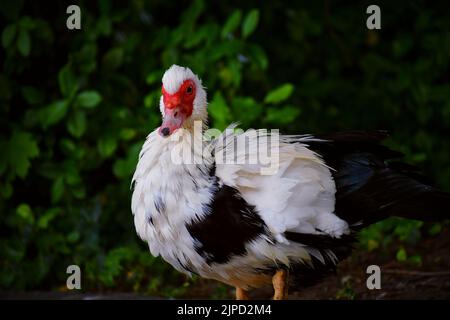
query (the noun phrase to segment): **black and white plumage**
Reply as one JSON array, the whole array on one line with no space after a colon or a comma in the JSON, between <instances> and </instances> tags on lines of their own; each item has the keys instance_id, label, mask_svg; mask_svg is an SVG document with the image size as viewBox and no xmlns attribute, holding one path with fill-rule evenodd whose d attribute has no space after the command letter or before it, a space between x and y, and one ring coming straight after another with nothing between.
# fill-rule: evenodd
<instances>
[{"instance_id":1,"label":"black and white plumage","mask_svg":"<svg viewBox=\"0 0 450 320\"><path fill-rule=\"evenodd\" d=\"M187 68L172 66L163 76L163 94L160 101L160 108L164 119L161 127L150 133L142 148L133 181L132 211L138 235L148 243L151 253L155 256L159 255L179 271L217 280L245 290L270 284L276 270L289 270L293 284L305 284L335 268L336 264L350 253L355 232L366 225L394 215L421 219L444 219L450 211L450 195L431 187L412 167L393 161L399 154L381 145L381 140L387 135L383 132L351 132L325 136L281 136L278 145L263 145L279 156L278 171L268 175L261 174L261 165L241 163L225 164L220 159L227 153L234 153L235 159L246 158L257 151L265 132L259 131L254 135L231 133L223 134L211 142L206 142L200 137L193 134L195 121L205 122L207 115L206 93L199 79ZM189 150L202 159L200 163L174 163L173 151L181 146ZM248 143L246 148L234 148L244 140ZM201 152L194 147L196 143L204 147Z\"/></svg>"}]
</instances>

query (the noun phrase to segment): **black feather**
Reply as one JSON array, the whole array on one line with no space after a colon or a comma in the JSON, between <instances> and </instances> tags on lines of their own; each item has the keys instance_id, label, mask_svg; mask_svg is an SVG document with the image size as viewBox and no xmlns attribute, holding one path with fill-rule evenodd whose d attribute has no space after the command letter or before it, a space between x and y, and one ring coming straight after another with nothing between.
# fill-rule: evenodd
<instances>
[{"instance_id":1,"label":"black feather","mask_svg":"<svg viewBox=\"0 0 450 320\"><path fill-rule=\"evenodd\" d=\"M154 205L158 213L163 214L165 213L166 207L166 206L161 195L157 195L154 201Z\"/></svg>"},{"instance_id":2,"label":"black feather","mask_svg":"<svg viewBox=\"0 0 450 320\"><path fill-rule=\"evenodd\" d=\"M208 208L204 208L204 211L209 213L200 221L196 221L187 225L187 228L192 237L196 239L199 244L196 248L197 252L205 258L208 263L226 263L232 256L245 254L246 250L245 247L247 243L255 239L262 234L267 234L266 226L264 222L257 213L255 207L247 203L241 196L237 189L224 185L218 188L211 203Z\"/></svg>"},{"instance_id":3,"label":"black feather","mask_svg":"<svg viewBox=\"0 0 450 320\"><path fill-rule=\"evenodd\" d=\"M361 227L381 220L390 216L397 216L422 220L442 220L450 217L450 195L433 187L428 179L421 175L415 167L395 160L402 156L400 152L393 151L380 143L388 134L383 131L366 132L358 131L354 131L316 137L325 141L316 141L308 142L310 148L320 154L328 165L334 169L332 173L337 187L335 213L350 224L362 222Z\"/></svg>"},{"instance_id":4,"label":"black feather","mask_svg":"<svg viewBox=\"0 0 450 320\"><path fill-rule=\"evenodd\" d=\"M330 236L290 232L286 232L285 235L288 240L297 242L317 250L322 256L324 260L323 262L319 260L315 257L311 255L311 265L298 262L291 263L290 271L292 280L290 286L294 289L311 285L313 285L323 278L323 277L336 271L336 263L350 255L351 251L356 240L354 234L344 235L339 238L335 238ZM331 251L336 257L337 261L331 259L327 253L327 251Z\"/></svg>"}]
</instances>

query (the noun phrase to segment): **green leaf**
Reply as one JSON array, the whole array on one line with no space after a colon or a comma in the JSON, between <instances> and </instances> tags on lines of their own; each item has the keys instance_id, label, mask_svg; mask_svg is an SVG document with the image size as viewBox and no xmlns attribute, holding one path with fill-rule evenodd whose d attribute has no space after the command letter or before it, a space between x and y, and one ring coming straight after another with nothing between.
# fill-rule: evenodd
<instances>
[{"instance_id":1,"label":"green leaf","mask_svg":"<svg viewBox=\"0 0 450 320\"><path fill-rule=\"evenodd\" d=\"M241 64L238 62L234 60L229 63L229 71L231 76L231 80L233 84L237 87L239 87L241 79L242 74L241 69Z\"/></svg>"},{"instance_id":2,"label":"green leaf","mask_svg":"<svg viewBox=\"0 0 450 320\"><path fill-rule=\"evenodd\" d=\"M397 260L401 262L403 262L407 260L407 254L405 249L404 248L400 248L397 252L396 257Z\"/></svg>"},{"instance_id":3,"label":"green leaf","mask_svg":"<svg viewBox=\"0 0 450 320\"><path fill-rule=\"evenodd\" d=\"M258 24L259 18L259 11L256 9L252 9L247 15L244 20L242 27L242 35L245 39L246 38L253 33L256 28Z\"/></svg>"},{"instance_id":4,"label":"green leaf","mask_svg":"<svg viewBox=\"0 0 450 320\"><path fill-rule=\"evenodd\" d=\"M34 20L28 16L25 16L21 18L19 22L19 27L22 29L27 30L31 30L35 28L36 26L36 21Z\"/></svg>"},{"instance_id":5,"label":"green leaf","mask_svg":"<svg viewBox=\"0 0 450 320\"><path fill-rule=\"evenodd\" d=\"M95 29L97 30L100 35L102 35L107 36L111 34L112 28L112 23L109 17L104 16L97 19L97 25Z\"/></svg>"},{"instance_id":6,"label":"green leaf","mask_svg":"<svg viewBox=\"0 0 450 320\"><path fill-rule=\"evenodd\" d=\"M428 231L430 235L434 236L438 234L442 231L442 225L439 223L434 223L429 229Z\"/></svg>"},{"instance_id":7,"label":"green leaf","mask_svg":"<svg viewBox=\"0 0 450 320\"><path fill-rule=\"evenodd\" d=\"M415 255L408 257L407 261L415 265L420 266L422 265L422 257L419 255Z\"/></svg>"},{"instance_id":8,"label":"green leaf","mask_svg":"<svg viewBox=\"0 0 450 320\"><path fill-rule=\"evenodd\" d=\"M63 96L68 97L72 95L78 88L78 81L69 66L70 65L65 65L60 71L58 77L60 90Z\"/></svg>"},{"instance_id":9,"label":"green leaf","mask_svg":"<svg viewBox=\"0 0 450 320\"><path fill-rule=\"evenodd\" d=\"M183 12L182 19L183 23L193 23L200 15L203 11L205 6L204 1L205 0L195 0L189 8Z\"/></svg>"},{"instance_id":10,"label":"green leaf","mask_svg":"<svg viewBox=\"0 0 450 320\"><path fill-rule=\"evenodd\" d=\"M80 184L82 181L78 171L78 169L75 163L69 162L68 163L66 166L65 175L64 173L65 178L65 182L66 181L68 185L72 186Z\"/></svg>"},{"instance_id":11,"label":"green leaf","mask_svg":"<svg viewBox=\"0 0 450 320\"><path fill-rule=\"evenodd\" d=\"M256 102L253 98L249 97L237 97L233 99L233 109L236 114L241 114L239 119L243 126L247 127L251 125L253 121L257 120L261 114L263 110L262 106Z\"/></svg>"},{"instance_id":12,"label":"green leaf","mask_svg":"<svg viewBox=\"0 0 450 320\"><path fill-rule=\"evenodd\" d=\"M10 24L3 30L2 35L2 44L4 48L8 48L10 46L13 41L16 34L17 28L15 24Z\"/></svg>"},{"instance_id":13,"label":"green leaf","mask_svg":"<svg viewBox=\"0 0 450 320\"><path fill-rule=\"evenodd\" d=\"M58 202L61 198L64 192L64 184L63 177L58 177L54 182L52 186L51 193L51 199L52 203L54 203Z\"/></svg>"},{"instance_id":14,"label":"green leaf","mask_svg":"<svg viewBox=\"0 0 450 320\"><path fill-rule=\"evenodd\" d=\"M75 144L72 140L65 138L60 140L61 149L67 154L69 155L76 151L77 149L76 145Z\"/></svg>"},{"instance_id":15,"label":"green leaf","mask_svg":"<svg viewBox=\"0 0 450 320\"><path fill-rule=\"evenodd\" d=\"M228 18L224 26L223 27L221 34L222 38L224 38L235 31L235 30L239 25L241 21L242 15L242 11L240 10L235 10L232 15Z\"/></svg>"},{"instance_id":16,"label":"green leaf","mask_svg":"<svg viewBox=\"0 0 450 320\"><path fill-rule=\"evenodd\" d=\"M27 222L27 223L32 224L34 221L34 217L31 209L29 205L23 203L18 206L16 210L17 215Z\"/></svg>"},{"instance_id":17,"label":"green leaf","mask_svg":"<svg viewBox=\"0 0 450 320\"><path fill-rule=\"evenodd\" d=\"M412 220L406 220L397 225L394 230L394 234L398 236L400 240L404 241L408 240L412 241L415 239L419 239L420 235L419 229L423 223L422 221Z\"/></svg>"},{"instance_id":18,"label":"green leaf","mask_svg":"<svg viewBox=\"0 0 450 320\"><path fill-rule=\"evenodd\" d=\"M183 47L187 49L191 49L201 44L203 40L207 40L210 35L211 31L211 29L210 25L204 25L193 33L188 39L184 42ZM194 66L195 65L191 66L194 67Z\"/></svg>"},{"instance_id":19,"label":"green leaf","mask_svg":"<svg viewBox=\"0 0 450 320\"><path fill-rule=\"evenodd\" d=\"M117 141L112 137L107 137L99 140L98 144L98 148L100 155L104 157L108 157L112 155L116 149L117 147Z\"/></svg>"},{"instance_id":20,"label":"green leaf","mask_svg":"<svg viewBox=\"0 0 450 320\"><path fill-rule=\"evenodd\" d=\"M224 57L233 57L241 51L242 47L242 43L236 40L232 40L232 41L223 42L215 46L214 50L209 54L208 55L208 60L211 61L217 61L223 58Z\"/></svg>"},{"instance_id":21,"label":"green leaf","mask_svg":"<svg viewBox=\"0 0 450 320\"><path fill-rule=\"evenodd\" d=\"M89 41L88 43L85 43L79 51L71 52L70 57L70 66L76 66L78 71L83 75L87 75L91 73L96 70L97 66L97 55L98 49L97 45ZM89 34L92 35L92 33Z\"/></svg>"},{"instance_id":22,"label":"green leaf","mask_svg":"<svg viewBox=\"0 0 450 320\"><path fill-rule=\"evenodd\" d=\"M136 130L131 128L123 128L122 130L121 128L120 135L119 133L121 139L126 141L129 140L130 140L136 136Z\"/></svg>"},{"instance_id":23,"label":"green leaf","mask_svg":"<svg viewBox=\"0 0 450 320\"><path fill-rule=\"evenodd\" d=\"M146 78L146 83L150 85L151 85L159 81L160 81L162 73L158 70L156 71L154 71L149 74L148 75Z\"/></svg>"},{"instance_id":24,"label":"green leaf","mask_svg":"<svg viewBox=\"0 0 450 320\"><path fill-rule=\"evenodd\" d=\"M87 108L93 108L97 106L101 101L102 100L102 96L96 91L84 91L79 94L78 95L76 99L76 103L81 106Z\"/></svg>"},{"instance_id":25,"label":"green leaf","mask_svg":"<svg viewBox=\"0 0 450 320\"><path fill-rule=\"evenodd\" d=\"M279 125L281 126L286 125L292 123L295 118L300 114L300 110L298 107L292 106L284 106L286 107L278 108L270 108L267 113L266 120L267 121L275 125Z\"/></svg>"},{"instance_id":26,"label":"green leaf","mask_svg":"<svg viewBox=\"0 0 450 320\"><path fill-rule=\"evenodd\" d=\"M379 243L377 241L373 239L369 239L367 243L367 250L370 252L378 248L379 247Z\"/></svg>"},{"instance_id":27,"label":"green leaf","mask_svg":"<svg viewBox=\"0 0 450 320\"><path fill-rule=\"evenodd\" d=\"M81 199L85 198L86 194L86 191L83 185L80 185L71 189L72 193L76 199Z\"/></svg>"},{"instance_id":28,"label":"green leaf","mask_svg":"<svg viewBox=\"0 0 450 320\"><path fill-rule=\"evenodd\" d=\"M267 57L264 51L259 46L255 45L248 45L249 56L253 62L254 61L261 69L265 70L267 67L269 62Z\"/></svg>"},{"instance_id":29,"label":"green leaf","mask_svg":"<svg viewBox=\"0 0 450 320\"><path fill-rule=\"evenodd\" d=\"M1 196L5 199L7 199L11 197L13 193L13 189L11 184L9 183L3 183L5 184L0 184L0 192Z\"/></svg>"},{"instance_id":30,"label":"green leaf","mask_svg":"<svg viewBox=\"0 0 450 320\"><path fill-rule=\"evenodd\" d=\"M38 228L43 229L47 229L50 222L60 213L60 209L58 208L50 208L52 209L48 209L42 216L40 216L37 222L37 224Z\"/></svg>"},{"instance_id":31,"label":"green leaf","mask_svg":"<svg viewBox=\"0 0 450 320\"><path fill-rule=\"evenodd\" d=\"M22 88L22 94L26 101L30 104L36 104L41 103L44 99L44 94L35 88L30 86L26 86Z\"/></svg>"},{"instance_id":32,"label":"green leaf","mask_svg":"<svg viewBox=\"0 0 450 320\"><path fill-rule=\"evenodd\" d=\"M20 30L18 37L17 45L18 49L22 56L26 56L25 57L29 55L31 47L31 40L28 31L22 30Z\"/></svg>"},{"instance_id":33,"label":"green leaf","mask_svg":"<svg viewBox=\"0 0 450 320\"><path fill-rule=\"evenodd\" d=\"M294 88L292 84L288 83L286 83L269 92L266 96L264 100L265 103L273 103L275 104L283 101L290 97L292 93Z\"/></svg>"},{"instance_id":34,"label":"green leaf","mask_svg":"<svg viewBox=\"0 0 450 320\"><path fill-rule=\"evenodd\" d=\"M146 108L150 108L154 107L155 98L156 98L155 94L152 92L148 94L144 97L144 105Z\"/></svg>"},{"instance_id":35,"label":"green leaf","mask_svg":"<svg viewBox=\"0 0 450 320\"><path fill-rule=\"evenodd\" d=\"M102 62L104 67L110 70L112 70L116 69L121 66L121 65L123 61L124 52L123 48L117 47L118 48L113 48L106 53L103 58Z\"/></svg>"},{"instance_id":36,"label":"green leaf","mask_svg":"<svg viewBox=\"0 0 450 320\"><path fill-rule=\"evenodd\" d=\"M9 165L13 172L20 177L26 177L30 164L30 159L37 157L39 154L39 149L37 143L33 138L31 134L27 132L16 131L13 134L8 144L8 147L6 151L9 161Z\"/></svg>"},{"instance_id":37,"label":"green leaf","mask_svg":"<svg viewBox=\"0 0 450 320\"><path fill-rule=\"evenodd\" d=\"M81 111L76 111L69 119L67 123L67 128L70 133L75 137L79 138L83 135L86 129L86 120L85 113Z\"/></svg>"},{"instance_id":38,"label":"green leaf","mask_svg":"<svg viewBox=\"0 0 450 320\"><path fill-rule=\"evenodd\" d=\"M123 264L130 261L133 258L134 254L129 248L125 247L119 247L113 249L109 251L104 260L103 267L99 276L100 281L107 286L114 286L114 277L119 276L123 268Z\"/></svg>"},{"instance_id":39,"label":"green leaf","mask_svg":"<svg viewBox=\"0 0 450 320\"><path fill-rule=\"evenodd\" d=\"M68 103L64 100L59 100L51 104L42 110L40 114L41 120L45 128L58 122L64 117L66 113L68 108Z\"/></svg>"},{"instance_id":40,"label":"green leaf","mask_svg":"<svg viewBox=\"0 0 450 320\"><path fill-rule=\"evenodd\" d=\"M127 178L131 177L136 167L136 166L138 159L139 152L141 148L140 142L132 146L126 158L117 160L114 164L113 169L114 174L119 178Z\"/></svg>"},{"instance_id":41,"label":"green leaf","mask_svg":"<svg viewBox=\"0 0 450 320\"><path fill-rule=\"evenodd\" d=\"M100 13L104 15L109 15L111 8L111 2L108 0L100 0L99 3L99 5Z\"/></svg>"},{"instance_id":42,"label":"green leaf","mask_svg":"<svg viewBox=\"0 0 450 320\"><path fill-rule=\"evenodd\" d=\"M67 237L67 241L71 243L74 243L78 241L80 237L80 233L77 231L73 231L69 233Z\"/></svg>"},{"instance_id":43,"label":"green leaf","mask_svg":"<svg viewBox=\"0 0 450 320\"><path fill-rule=\"evenodd\" d=\"M209 114L213 121L213 125L217 128L221 130L225 128L228 124L230 112L229 108L225 100L220 92L217 92L214 96L208 107Z\"/></svg>"}]
</instances>

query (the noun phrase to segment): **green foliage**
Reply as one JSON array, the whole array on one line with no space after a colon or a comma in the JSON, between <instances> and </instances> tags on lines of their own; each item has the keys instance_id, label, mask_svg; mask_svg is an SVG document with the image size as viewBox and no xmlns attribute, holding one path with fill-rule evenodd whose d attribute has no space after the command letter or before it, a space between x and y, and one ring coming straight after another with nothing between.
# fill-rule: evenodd
<instances>
[{"instance_id":1,"label":"green foliage","mask_svg":"<svg viewBox=\"0 0 450 320\"><path fill-rule=\"evenodd\" d=\"M355 300L356 298L356 294L353 288L351 279L343 279L342 287L336 294L335 298L338 300Z\"/></svg>"},{"instance_id":2,"label":"green foliage","mask_svg":"<svg viewBox=\"0 0 450 320\"><path fill-rule=\"evenodd\" d=\"M58 78L59 80L59 85L61 93L63 96L67 97L73 94L78 88L78 82L75 76L69 67L69 65L66 65L60 70Z\"/></svg>"},{"instance_id":3,"label":"green foliage","mask_svg":"<svg viewBox=\"0 0 450 320\"><path fill-rule=\"evenodd\" d=\"M214 300L223 299L229 299L230 295L230 287L224 284L220 283L218 283L212 295L211 294L211 299L216 299Z\"/></svg>"},{"instance_id":4,"label":"green foliage","mask_svg":"<svg viewBox=\"0 0 450 320\"><path fill-rule=\"evenodd\" d=\"M362 230L359 234L360 245L370 251L380 248L385 248L392 244L395 241L400 241L405 243L414 244L421 238L421 229L424 225L424 223L420 221L397 218L390 218L390 219L382 221Z\"/></svg>"},{"instance_id":5,"label":"green foliage","mask_svg":"<svg viewBox=\"0 0 450 320\"><path fill-rule=\"evenodd\" d=\"M242 34L244 38L245 38L252 34L255 30L257 26L259 19L259 11L255 9L252 9L247 15L244 20L242 27Z\"/></svg>"},{"instance_id":6,"label":"green foliage","mask_svg":"<svg viewBox=\"0 0 450 320\"><path fill-rule=\"evenodd\" d=\"M212 118L217 128L221 130L225 129L229 123L230 118L229 109L224 98L220 92L217 92L209 104L209 108L208 109L210 117Z\"/></svg>"},{"instance_id":7,"label":"green foliage","mask_svg":"<svg viewBox=\"0 0 450 320\"><path fill-rule=\"evenodd\" d=\"M405 249L404 248L400 248L397 252L396 257L398 261L403 262L407 260L407 254Z\"/></svg>"},{"instance_id":8,"label":"green foliage","mask_svg":"<svg viewBox=\"0 0 450 320\"><path fill-rule=\"evenodd\" d=\"M79 263L86 275L82 285L85 290L111 288L177 296L184 295L194 280L188 280L159 259L151 257L146 246L135 234L130 207L130 184L140 148L147 134L160 124L159 104L161 75L172 64L187 65L202 78L208 89L211 126L221 129L238 120L243 128L279 128L286 133L302 133L352 129L390 129L394 134L387 144L405 153L408 162L420 165L445 188L450 189L450 169L448 162L450 143L446 138L450 121L450 89L448 78L450 64L449 11L436 6L420 7L385 4L383 12L383 32L368 31L363 27L364 13L356 14L354 5L341 4L338 10L325 9L322 2L291 3L282 7L274 3L257 9L258 1L233 6L227 2L212 3L198 0L179 6L163 1L121 3L106 1L79 1L82 12L82 31L67 30L65 8L58 6L43 15L41 8L28 1L7 1L0 8L1 21L2 67L0 74L0 206L2 238L0 244L0 288L5 289L48 289L64 287L66 266ZM441 226L394 219L374 225L361 234L362 246L370 250L383 249L394 241L413 243L423 234L439 234ZM418 262L413 253L405 251L406 258ZM217 296L222 296L225 289L218 289ZM342 296L352 297L348 289ZM324 17L329 10L334 15Z\"/></svg>"},{"instance_id":9,"label":"green foliage","mask_svg":"<svg viewBox=\"0 0 450 320\"><path fill-rule=\"evenodd\" d=\"M292 93L294 88L292 84L285 84L269 92L266 96L264 100L264 102L269 103L278 103L283 101L287 99Z\"/></svg>"},{"instance_id":10,"label":"green foliage","mask_svg":"<svg viewBox=\"0 0 450 320\"><path fill-rule=\"evenodd\" d=\"M101 102L102 98L100 94L98 92L94 91L84 91L79 94L76 99L76 104L77 104L82 107L89 108L93 108L95 107Z\"/></svg>"},{"instance_id":11,"label":"green foliage","mask_svg":"<svg viewBox=\"0 0 450 320\"><path fill-rule=\"evenodd\" d=\"M16 34L17 30L17 29L16 25L9 25L3 30L2 37L2 44L4 48L8 48L12 43Z\"/></svg>"},{"instance_id":12,"label":"green foliage","mask_svg":"<svg viewBox=\"0 0 450 320\"><path fill-rule=\"evenodd\" d=\"M234 32L239 25L241 21L242 15L242 11L240 10L235 10L231 16L230 14L230 16L224 25L221 33L222 37L222 38L226 38L226 37Z\"/></svg>"},{"instance_id":13,"label":"green foliage","mask_svg":"<svg viewBox=\"0 0 450 320\"><path fill-rule=\"evenodd\" d=\"M24 30L19 31L17 47L20 53L25 57L29 55L31 48L31 42L30 37L28 32Z\"/></svg>"},{"instance_id":14,"label":"green foliage","mask_svg":"<svg viewBox=\"0 0 450 320\"><path fill-rule=\"evenodd\" d=\"M419 266L422 264L422 257L419 255L415 255L409 256L405 248L401 247L397 250L396 257L397 261L405 263L408 263Z\"/></svg>"}]
</instances>

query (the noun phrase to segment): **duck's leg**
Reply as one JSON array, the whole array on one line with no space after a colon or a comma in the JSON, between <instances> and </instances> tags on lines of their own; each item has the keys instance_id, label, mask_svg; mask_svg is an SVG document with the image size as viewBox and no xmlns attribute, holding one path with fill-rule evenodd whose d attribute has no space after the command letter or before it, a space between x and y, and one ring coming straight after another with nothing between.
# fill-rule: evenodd
<instances>
[{"instance_id":1,"label":"duck's leg","mask_svg":"<svg viewBox=\"0 0 450 320\"><path fill-rule=\"evenodd\" d=\"M236 288L236 300L249 300L249 297L247 291L241 288L237 287Z\"/></svg>"},{"instance_id":2,"label":"duck's leg","mask_svg":"<svg viewBox=\"0 0 450 320\"><path fill-rule=\"evenodd\" d=\"M276 271L275 275L273 276L272 281L274 289L274 293L273 300L287 300L288 298L288 277L289 275L287 270L281 269Z\"/></svg>"}]
</instances>

